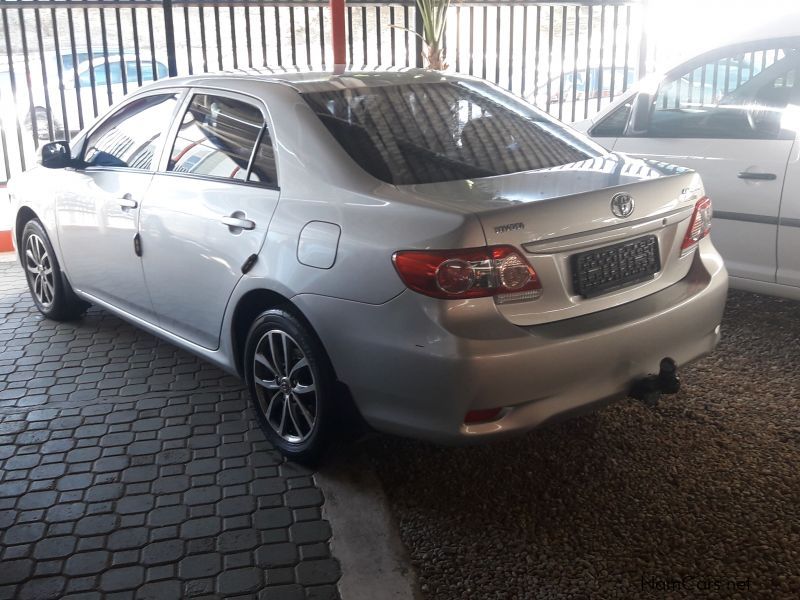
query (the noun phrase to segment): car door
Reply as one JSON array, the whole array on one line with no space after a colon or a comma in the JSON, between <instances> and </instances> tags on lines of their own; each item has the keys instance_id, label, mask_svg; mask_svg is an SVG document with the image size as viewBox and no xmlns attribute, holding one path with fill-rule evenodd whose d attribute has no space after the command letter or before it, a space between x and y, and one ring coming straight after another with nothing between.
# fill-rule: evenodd
<instances>
[{"instance_id":1,"label":"car door","mask_svg":"<svg viewBox=\"0 0 800 600\"><path fill-rule=\"evenodd\" d=\"M162 149L164 134L169 128L179 104L179 93L162 91L137 97L114 112L89 133L81 150L81 166L70 172L63 190L56 201L60 248L73 287L135 315L146 317L152 315L152 306L145 287L140 258L136 253L134 244L138 223L139 207L149 186Z\"/></svg>"},{"instance_id":2,"label":"car door","mask_svg":"<svg viewBox=\"0 0 800 600\"><path fill-rule=\"evenodd\" d=\"M794 119L798 133L788 167L782 197L778 231L777 274L777 283L783 285L794 286L798 289L791 296L800 299L800 103L794 107Z\"/></svg>"},{"instance_id":3,"label":"car door","mask_svg":"<svg viewBox=\"0 0 800 600\"><path fill-rule=\"evenodd\" d=\"M163 328L204 348L218 348L223 315L233 289L260 250L279 197L275 160L266 108L258 101L243 95L198 89L192 91L171 134L174 140L162 163L162 171L155 175L141 212L140 227L145 278Z\"/></svg>"},{"instance_id":4,"label":"car door","mask_svg":"<svg viewBox=\"0 0 800 600\"><path fill-rule=\"evenodd\" d=\"M693 168L701 174L708 194L714 202L713 239L733 277L769 282L775 282L777 265L776 252L781 192L795 132L785 125L785 109L795 103L797 88L794 83L800 58L798 40L778 40L721 49L690 61L667 75L654 95L642 93L635 98L624 133L614 138L615 128L605 121L624 114L625 108L614 111L589 131L601 143L618 151Z\"/></svg>"}]
</instances>

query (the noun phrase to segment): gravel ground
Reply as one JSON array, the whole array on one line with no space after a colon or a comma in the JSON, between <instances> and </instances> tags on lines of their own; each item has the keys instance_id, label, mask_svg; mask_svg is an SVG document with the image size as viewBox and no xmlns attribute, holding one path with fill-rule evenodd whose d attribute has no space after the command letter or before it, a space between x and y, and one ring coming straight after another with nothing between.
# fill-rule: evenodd
<instances>
[{"instance_id":1,"label":"gravel ground","mask_svg":"<svg viewBox=\"0 0 800 600\"><path fill-rule=\"evenodd\" d=\"M800 598L800 411L800 303L731 291L720 345L714 355L683 371L684 391L651 410L632 400L621 401L587 417L544 428L517 439L471 448L440 448L413 441L379 437L364 442L363 451L369 454L383 483L426 598L512 599L519 598Z\"/></svg>"}]
</instances>

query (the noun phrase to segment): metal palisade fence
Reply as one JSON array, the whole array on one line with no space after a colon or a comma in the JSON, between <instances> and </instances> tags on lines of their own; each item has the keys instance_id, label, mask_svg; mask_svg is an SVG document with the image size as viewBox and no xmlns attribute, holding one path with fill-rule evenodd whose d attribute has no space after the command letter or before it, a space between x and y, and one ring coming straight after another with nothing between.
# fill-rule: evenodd
<instances>
[{"instance_id":1,"label":"metal palisade fence","mask_svg":"<svg viewBox=\"0 0 800 600\"><path fill-rule=\"evenodd\" d=\"M69 137L135 88L163 77L239 69L314 70L331 68L330 13L327 0L281 1L239 0L0 0L0 183L29 165L35 150L44 140ZM644 8L643 0L585 0L581 2L502 0L452 0L444 39L448 70L486 78L522 96L565 122L587 118L628 88L645 72L647 44L643 34ZM423 66L421 24L413 0L390 2L348 2L346 10L347 61L353 68L397 68Z\"/></svg>"}]
</instances>

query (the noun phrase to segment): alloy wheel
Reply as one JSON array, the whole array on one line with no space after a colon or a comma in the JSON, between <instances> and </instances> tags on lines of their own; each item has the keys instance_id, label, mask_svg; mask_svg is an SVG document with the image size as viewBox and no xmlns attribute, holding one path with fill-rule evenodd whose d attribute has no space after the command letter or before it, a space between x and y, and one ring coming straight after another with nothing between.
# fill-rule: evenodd
<instances>
[{"instance_id":1,"label":"alloy wheel","mask_svg":"<svg viewBox=\"0 0 800 600\"><path fill-rule=\"evenodd\" d=\"M31 288L38 301L45 309L49 309L53 304L55 286L53 266L43 240L37 234L32 234L27 237L25 248L25 265L31 284Z\"/></svg>"},{"instance_id":2,"label":"alloy wheel","mask_svg":"<svg viewBox=\"0 0 800 600\"><path fill-rule=\"evenodd\" d=\"M284 440L290 443L298 444L306 440L313 433L318 413L318 393L313 371L305 354L297 342L284 331L273 329L263 335L256 346L253 361L253 376L259 407L271 428Z\"/></svg>"}]
</instances>

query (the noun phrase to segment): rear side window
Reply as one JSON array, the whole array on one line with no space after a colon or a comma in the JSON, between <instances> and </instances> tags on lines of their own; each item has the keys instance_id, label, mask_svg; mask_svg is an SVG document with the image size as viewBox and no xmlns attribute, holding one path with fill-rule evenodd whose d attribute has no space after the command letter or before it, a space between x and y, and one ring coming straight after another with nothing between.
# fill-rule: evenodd
<instances>
[{"instance_id":1,"label":"rear side window","mask_svg":"<svg viewBox=\"0 0 800 600\"><path fill-rule=\"evenodd\" d=\"M619 137L624 134L631 110L633 102L633 98L631 98L610 113L596 125L591 130L590 135L593 137Z\"/></svg>"},{"instance_id":2,"label":"rear side window","mask_svg":"<svg viewBox=\"0 0 800 600\"><path fill-rule=\"evenodd\" d=\"M357 88L303 93L305 100L348 154L363 168L378 179L398 185L415 184L484 177L558 166L601 155L602 151L571 133L564 127L527 104L501 91L480 82L434 82Z\"/></svg>"},{"instance_id":3,"label":"rear side window","mask_svg":"<svg viewBox=\"0 0 800 600\"><path fill-rule=\"evenodd\" d=\"M177 94L159 94L138 99L126 105L105 121L94 131L88 137L84 154L84 163L88 166L99 166L148 170L153 168L154 153L158 147L161 136L169 129L172 116L177 106Z\"/></svg>"},{"instance_id":4,"label":"rear side window","mask_svg":"<svg viewBox=\"0 0 800 600\"><path fill-rule=\"evenodd\" d=\"M171 152L168 170L180 173L276 185L275 161L270 138L263 115L257 106L239 100L215 95L199 94L194 96L184 116Z\"/></svg>"}]
</instances>

